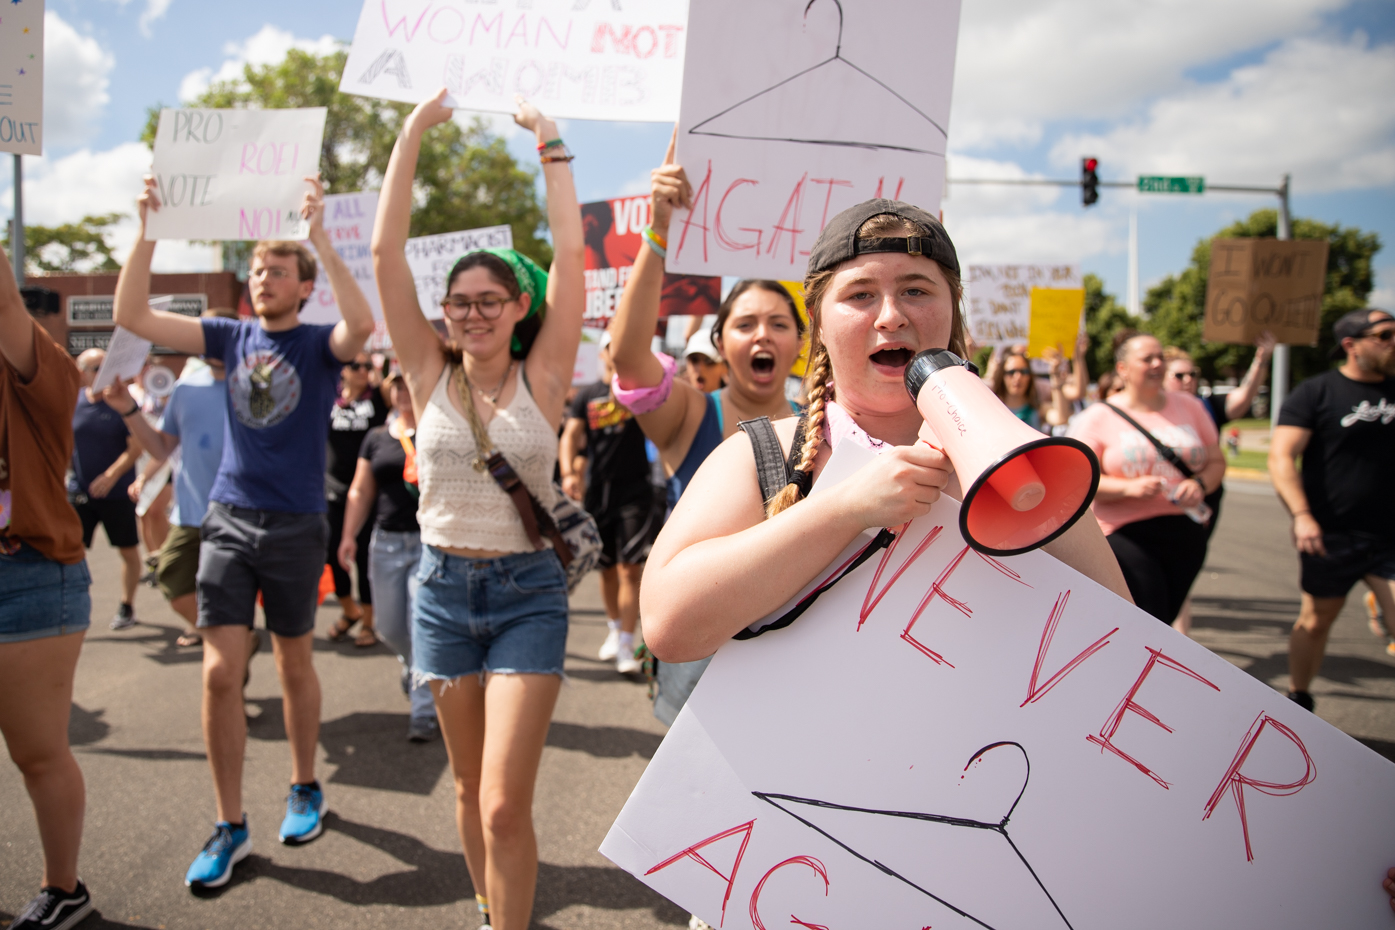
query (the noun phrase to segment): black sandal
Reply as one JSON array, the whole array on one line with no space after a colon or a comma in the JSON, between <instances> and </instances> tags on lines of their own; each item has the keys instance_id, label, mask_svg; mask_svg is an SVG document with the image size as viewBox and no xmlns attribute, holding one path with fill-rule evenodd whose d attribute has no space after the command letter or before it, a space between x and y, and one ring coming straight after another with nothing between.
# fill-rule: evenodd
<instances>
[{"instance_id":1,"label":"black sandal","mask_svg":"<svg viewBox=\"0 0 1395 930\"><path fill-rule=\"evenodd\" d=\"M337 642L341 642L347 639L351 630L363 617L351 618L341 614L327 634L327 638L331 641Z\"/></svg>"}]
</instances>

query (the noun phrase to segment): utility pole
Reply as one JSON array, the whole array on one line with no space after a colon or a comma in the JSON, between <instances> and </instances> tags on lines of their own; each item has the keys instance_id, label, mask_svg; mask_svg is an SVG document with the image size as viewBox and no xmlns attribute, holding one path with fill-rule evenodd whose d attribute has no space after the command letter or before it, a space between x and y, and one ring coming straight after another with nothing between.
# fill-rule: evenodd
<instances>
[{"instance_id":1,"label":"utility pole","mask_svg":"<svg viewBox=\"0 0 1395 930\"><path fill-rule=\"evenodd\" d=\"M1274 349L1272 360L1270 401L1271 430L1277 426L1280 408L1287 395L1290 375L1290 347L1286 344L1277 344ZM1282 183L1277 191L1280 203L1278 214L1277 239L1288 240L1292 238L1289 199L1290 174L1284 174Z\"/></svg>"},{"instance_id":2,"label":"utility pole","mask_svg":"<svg viewBox=\"0 0 1395 930\"><path fill-rule=\"evenodd\" d=\"M13 218L11 230L12 261L17 285L23 287L25 283L25 259L22 191L22 156L14 153L13 192Z\"/></svg>"},{"instance_id":3,"label":"utility pole","mask_svg":"<svg viewBox=\"0 0 1395 930\"><path fill-rule=\"evenodd\" d=\"M1138 316L1141 312L1141 303L1139 291L1139 254L1136 204L1130 206L1129 241L1128 291L1126 303L1128 311L1131 315Z\"/></svg>"}]
</instances>

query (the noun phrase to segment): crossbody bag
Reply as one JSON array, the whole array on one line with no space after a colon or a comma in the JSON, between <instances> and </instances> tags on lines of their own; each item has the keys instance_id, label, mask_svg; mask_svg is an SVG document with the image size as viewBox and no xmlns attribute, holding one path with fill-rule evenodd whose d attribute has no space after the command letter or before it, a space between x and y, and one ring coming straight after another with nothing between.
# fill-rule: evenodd
<instances>
[{"instance_id":1,"label":"crossbody bag","mask_svg":"<svg viewBox=\"0 0 1395 930\"><path fill-rule=\"evenodd\" d=\"M1197 480L1202 486L1203 495L1207 498L1218 492L1206 493L1204 484L1174 450L1161 441L1126 412L1118 406L1101 401L1111 410L1126 421L1147 438L1161 456L1171 464L1184 476L1184 480ZM1184 511L1188 517L1200 524L1206 524L1211 518L1214 511L1211 505L1203 501L1202 505Z\"/></svg>"}]
</instances>

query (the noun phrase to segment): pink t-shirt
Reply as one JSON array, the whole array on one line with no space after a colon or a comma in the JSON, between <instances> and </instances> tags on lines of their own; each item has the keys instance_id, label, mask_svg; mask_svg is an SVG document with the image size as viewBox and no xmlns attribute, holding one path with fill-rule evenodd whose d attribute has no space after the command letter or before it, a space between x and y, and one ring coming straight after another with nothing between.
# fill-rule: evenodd
<instances>
[{"instance_id":1,"label":"pink t-shirt","mask_svg":"<svg viewBox=\"0 0 1395 930\"><path fill-rule=\"evenodd\" d=\"M1097 454L1105 476L1128 478L1152 475L1164 478L1169 490L1183 479L1181 473L1163 457L1143 434L1103 403L1095 403L1076 416L1067 434L1085 443ZM1198 474L1207 463L1207 450L1218 443L1218 431L1204 403L1193 395L1168 391L1162 411L1127 412ZM1108 535L1124 525L1159 516L1182 514L1164 493L1149 499L1122 498L1108 501L1096 499L1092 508L1104 533Z\"/></svg>"}]
</instances>

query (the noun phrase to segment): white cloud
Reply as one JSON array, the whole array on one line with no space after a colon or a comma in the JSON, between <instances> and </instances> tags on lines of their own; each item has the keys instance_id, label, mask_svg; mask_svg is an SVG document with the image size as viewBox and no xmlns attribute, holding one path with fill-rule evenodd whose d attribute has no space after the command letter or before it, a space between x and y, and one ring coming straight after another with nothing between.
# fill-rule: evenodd
<instances>
[{"instance_id":1,"label":"white cloud","mask_svg":"<svg viewBox=\"0 0 1395 930\"><path fill-rule=\"evenodd\" d=\"M181 81L178 94L181 101L188 102L205 92L213 82L242 79L245 65L259 66L280 63L292 47L318 55L325 55L340 49L341 42L327 34L317 39L298 39L290 32L267 24L243 42L227 42L223 48L223 54L228 56L217 70L207 66L188 73ZM150 0L151 5L169 0Z\"/></svg>"},{"instance_id":2,"label":"white cloud","mask_svg":"<svg viewBox=\"0 0 1395 930\"><path fill-rule=\"evenodd\" d=\"M1019 212L1025 207L1047 208L1056 203L1061 189L1056 187L1000 184L983 185L951 184L946 187L945 207L959 216L988 212L992 213ZM1038 173L1029 173L1016 163L976 158L951 152L947 160L947 175L951 178L962 178L1004 180L1020 180L1044 177Z\"/></svg>"},{"instance_id":3,"label":"white cloud","mask_svg":"<svg viewBox=\"0 0 1395 930\"><path fill-rule=\"evenodd\" d=\"M1092 256L1123 253L1127 244L1127 234L1121 236L1118 222L1106 215L1041 212L1009 214L961 213L948 202L944 209L945 226L953 239L961 264L1032 263L1077 263Z\"/></svg>"},{"instance_id":4,"label":"white cloud","mask_svg":"<svg viewBox=\"0 0 1395 930\"><path fill-rule=\"evenodd\" d=\"M139 19L138 25L142 34L148 38L152 36L151 26L155 21L164 17L173 0L147 0L146 5Z\"/></svg>"},{"instance_id":5,"label":"white cloud","mask_svg":"<svg viewBox=\"0 0 1395 930\"><path fill-rule=\"evenodd\" d=\"M1395 288L1389 287L1379 287L1372 290L1368 297L1368 304L1372 306L1395 311Z\"/></svg>"},{"instance_id":6,"label":"white cloud","mask_svg":"<svg viewBox=\"0 0 1395 930\"><path fill-rule=\"evenodd\" d=\"M1294 185L1306 192L1369 188L1395 183L1395 72L1395 45L1371 46L1362 33L1347 40L1296 38L1280 44L1259 63L1235 69L1225 81L1186 89L1153 103L1143 118L1125 123L1103 133L1064 136L1052 149L1052 161L1063 166L1073 165L1083 151L1099 156L1111 174L1126 169L1128 173L1205 174L1212 182L1277 183L1283 173L1292 173Z\"/></svg>"},{"instance_id":7,"label":"white cloud","mask_svg":"<svg viewBox=\"0 0 1395 930\"><path fill-rule=\"evenodd\" d=\"M1069 118L1101 119L1116 118L1136 108L1137 102L1186 87L1188 71L1300 34L1311 34L1319 27L1322 14L1344 7L1349 0L1268 0L1263 4L1209 0L969 0L963 7L957 56L951 133L957 147L999 144L1034 144L1040 137L1044 121Z\"/></svg>"},{"instance_id":8,"label":"white cloud","mask_svg":"<svg viewBox=\"0 0 1395 930\"><path fill-rule=\"evenodd\" d=\"M46 149L79 145L91 138L96 129L95 124L109 101L109 76L115 65L115 57L94 38L83 35L50 9L44 15L44 140Z\"/></svg>"}]
</instances>

